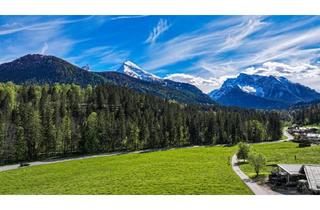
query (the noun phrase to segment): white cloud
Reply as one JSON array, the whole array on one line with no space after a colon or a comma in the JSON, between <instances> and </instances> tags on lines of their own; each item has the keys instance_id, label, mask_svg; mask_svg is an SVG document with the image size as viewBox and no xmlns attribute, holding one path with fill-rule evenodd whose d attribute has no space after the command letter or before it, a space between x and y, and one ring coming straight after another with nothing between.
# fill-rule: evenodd
<instances>
[{"instance_id":1,"label":"white cloud","mask_svg":"<svg viewBox=\"0 0 320 210\"><path fill-rule=\"evenodd\" d=\"M167 79L179 82L188 83L193 85L197 87L205 93L208 93L215 89L220 88L220 87L227 78L235 77L233 76L226 76L218 78L211 77L207 79L201 77L195 76L189 74L179 73L174 73L176 74L171 74L164 78Z\"/></svg>"},{"instance_id":2,"label":"white cloud","mask_svg":"<svg viewBox=\"0 0 320 210\"><path fill-rule=\"evenodd\" d=\"M320 75L320 67L318 66L305 63L295 64L297 65L291 65L283 63L277 62L267 62L265 63L264 63L260 66L256 68L255 67L251 67L247 68L244 72L246 73L253 74L257 74L266 76L270 75L279 76L289 77L306 78L314 77L315 76Z\"/></svg>"},{"instance_id":3,"label":"white cloud","mask_svg":"<svg viewBox=\"0 0 320 210\"><path fill-rule=\"evenodd\" d=\"M305 18L300 17L293 21L281 23L275 22L265 17L238 16L234 17L217 19L206 25L198 30L177 36L168 41L156 43L149 49L149 55L148 59L143 65L148 69L158 69L185 61L190 61L190 66L187 67L189 74L193 75L213 81L211 78L219 78L228 75L237 75L241 72L252 73L266 75L283 76L291 80L316 89L320 91L319 55L320 51L320 26L316 24L320 17ZM210 88L195 82L193 78L179 78L179 79L196 85L207 93ZM310 28L305 26L310 24Z\"/></svg>"},{"instance_id":4,"label":"white cloud","mask_svg":"<svg viewBox=\"0 0 320 210\"><path fill-rule=\"evenodd\" d=\"M61 23L69 23L73 21L64 20L60 19L61 20L51 21L52 25L49 24L49 22L32 24L32 27L37 25L36 30L31 30L23 29L16 31L14 36L9 36L1 42L0 55L7 55L0 58L0 63L8 62L13 60L26 54L35 53L44 53L54 55L61 57L65 57L72 49L75 44L86 41L87 40L74 40L67 37L63 32ZM21 24L16 23L7 26L13 28L14 26L17 30L21 25ZM83 19L79 19L76 21L85 20ZM40 25L44 27L40 27ZM33 20L33 18L30 19Z\"/></svg>"},{"instance_id":5,"label":"white cloud","mask_svg":"<svg viewBox=\"0 0 320 210\"><path fill-rule=\"evenodd\" d=\"M130 19L134 19L147 17L147 15L129 15L127 16L115 16L110 19L111 20L115 20Z\"/></svg>"},{"instance_id":6,"label":"white cloud","mask_svg":"<svg viewBox=\"0 0 320 210\"><path fill-rule=\"evenodd\" d=\"M244 23L237 25L239 26L232 27L228 33L224 43L218 51L219 53L236 48L243 44L243 42L248 36L264 27L268 25L267 23L263 22L262 22L260 18L252 18L247 21L243 22Z\"/></svg>"},{"instance_id":7,"label":"white cloud","mask_svg":"<svg viewBox=\"0 0 320 210\"><path fill-rule=\"evenodd\" d=\"M40 54L45 54L48 50L49 47L47 42L46 41L41 49Z\"/></svg>"},{"instance_id":8,"label":"white cloud","mask_svg":"<svg viewBox=\"0 0 320 210\"><path fill-rule=\"evenodd\" d=\"M225 52L243 44L243 41L251 34L259 30L266 25L262 21L261 17L242 16L240 17L233 17L232 20L227 21L228 25L219 24L219 22L215 24L208 24L204 27L192 32L186 34L182 34L167 41L166 42L156 43L149 49L147 62L143 65L150 69L156 69L183 61L185 61L199 57L207 57L211 58L220 53Z\"/></svg>"},{"instance_id":9,"label":"white cloud","mask_svg":"<svg viewBox=\"0 0 320 210\"><path fill-rule=\"evenodd\" d=\"M291 81L300 83L304 85L309 86L319 91L320 91L320 66L314 64L304 63L289 64L278 62L265 62L267 63L263 63L261 66L255 67L250 67L245 70L244 73L251 74L256 74L266 76L272 75L273 76L281 76L285 77Z\"/></svg>"},{"instance_id":10,"label":"white cloud","mask_svg":"<svg viewBox=\"0 0 320 210\"><path fill-rule=\"evenodd\" d=\"M121 50L114 47L108 46L100 46L96 47L93 47L85 50L78 55L76 56L66 58L71 62L72 62L76 63L80 65L84 65L87 63L82 63L88 59L92 59L90 60L95 62L92 62L95 64L91 65L92 70L96 70L98 69L93 69L98 65L112 65L115 67L124 61L128 59L130 52L128 51ZM100 69L103 70L116 70L114 69Z\"/></svg>"},{"instance_id":11,"label":"white cloud","mask_svg":"<svg viewBox=\"0 0 320 210\"><path fill-rule=\"evenodd\" d=\"M320 48L316 47L320 45L320 27L316 27L309 29L297 30L296 32L294 25L300 28L301 24L298 22L287 26L291 29L289 33L279 34L276 31L268 33L268 36L263 35L250 39L245 40L239 48L236 48L236 54L230 58L226 58L217 56L204 56L199 63L201 64L205 63L207 66L211 66L211 72L214 73L218 69L231 69L238 72L252 65L262 65L263 63L282 60L283 62L296 63L309 63L313 60L319 57ZM287 31L284 27L282 30Z\"/></svg>"},{"instance_id":12,"label":"white cloud","mask_svg":"<svg viewBox=\"0 0 320 210\"><path fill-rule=\"evenodd\" d=\"M170 25L169 25L167 20L161 19L160 19L156 26L153 29L150 33L148 37L145 42L146 43L151 44L155 43L159 36L169 29L170 27Z\"/></svg>"},{"instance_id":13,"label":"white cloud","mask_svg":"<svg viewBox=\"0 0 320 210\"><path fill-rule=\"evenodd\" d=\"M85 18L78 19L74 20L71 20L59 19L51 21L47 21L36 23L28 24L24 23L14 23L10 24L8 23L0 27L0 36L3 35L13 34L16 33L26 31L38 31L51 29L61 25L75 23L87 20L92 17L87 17Z\"/></svg>"}]
</instances>

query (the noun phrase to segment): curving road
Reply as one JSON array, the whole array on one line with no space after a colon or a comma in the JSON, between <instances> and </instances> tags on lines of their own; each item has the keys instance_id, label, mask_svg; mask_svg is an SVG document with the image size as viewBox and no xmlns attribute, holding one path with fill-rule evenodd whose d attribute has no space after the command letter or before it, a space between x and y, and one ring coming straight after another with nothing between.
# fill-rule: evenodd
<instances>
[{"instance_id":1,"label":"curving road","mask_svg":"<svg viewBox=\"0 0 320 210\"><path fill-rule=\"evenodd\" d=\"M236 154L234 154L231 161L231 165L233 170L240 178L251 190L255 195L281 195L281 194L270 189L268 186L264 185L260 185L255 182L248 177L244 172L242 172L238 164L238 160ZM287 138L288 139L275 141L270 142L266 142L256 143L259 144L278 143L280 142L289 141L293 140L294 138L292 135L287 132L287 130L282 131Z\"/></svg>"},{"instance_id":2,"label":"curving road","mask_svg":"<svg viewBox=\"0 0 320 210\"><path fill-rule=\"evenodd\" d=\"M250 189L255 195L280 195L279 193L272 191L269 187L262 185L257 184L257 183L252 180L243 172L241 170L238 164L238 160L236 155L235 153L232 158L231 164L234 171L241 179Z\"/></svg>"}]
</instances>

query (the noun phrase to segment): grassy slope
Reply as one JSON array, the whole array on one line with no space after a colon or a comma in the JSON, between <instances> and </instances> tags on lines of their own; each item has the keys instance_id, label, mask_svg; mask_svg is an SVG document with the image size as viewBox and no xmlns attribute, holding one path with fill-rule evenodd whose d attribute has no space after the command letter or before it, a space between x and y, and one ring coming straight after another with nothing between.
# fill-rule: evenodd
<instances>
[{"instance_id":1,"label":"grassy slope","mask_svg":"<svg viewBox=\"0 0 320 210\"><path fill-rule=\"evenodd\" d=\"M165 151L140 154L132 154L109 157L102 157L38 166L3 172L0 173L0 194L251 194L251 192L242 182L232 170L228 162L228 158L232 156L236 150L236 147L201 147L197 148L180 149Z\"/></svg>"},{"instance_id":2,"label":"grassy slope","mask_svg":"<svg viewBox=\"0 0 320 210\"><path fill-rule=\"evenodd\" d=\"M264 154L267 160L267 164L288 163L307 163L320 164L320 146L307 147L303 148L299 148L297 143L289 142L282 142L284 143L261 144L252 145L252 147L256 152ZM252 168L249 164L244 164L239 168L252 178L255 174ZM263 169L262 174L269 174L273 167L267 167ZM295 154L297 158L295 161Z\"/></svg>"}]
</instances>

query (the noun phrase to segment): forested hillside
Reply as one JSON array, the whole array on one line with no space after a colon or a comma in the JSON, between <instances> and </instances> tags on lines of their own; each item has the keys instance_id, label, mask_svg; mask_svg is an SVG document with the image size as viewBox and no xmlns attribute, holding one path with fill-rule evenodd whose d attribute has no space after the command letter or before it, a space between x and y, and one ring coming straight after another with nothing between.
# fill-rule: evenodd
<instances>
[{"instance_id":1,"label":"forested hillside","mask_svg":"<svg viewBox=\"0 0 320 210\"><path fill-rule=\"evenodd\" d=\"M312 105L312 103L308 104L300 104L293 108L290 112L293 117L294 123L305 125L308 124L319 124L320 122L320 103L319 101L315 101Z\"/></svg>"},{"instance_id":2,"label":"forested hillside","mask_svg":"<svg viewBox=\"0 0 320 210\"><path fill-rule=\"evenodd\" d=\"M66 83L73 83L81 85L85 85L90 84L92 85L103 84L106 82L101 76L92 73L76 66L64 60L54 56L49 56L36 54L32 55L28 54L15 60L11 62L0 64L0 82L13 82L16 84L43 84Z\"/></svg>"},{"instance_id":3,"label":"forested hillside","mask_svg":"<svg viewBox=\"0 0 320 210\"><path fill-rule=\"evenodd\" d=\"M173 99L180 102L184 103L203 104L214 104L214 103L209 96L203 93L196 87L187 83L180 83L169 80L164 80L153 82L145 81L131 77L127 75L115 72L94 72L101 76L115 85L129 88L142 93L147 93L156 96L169 99Z\"/></svg>"},{"instance_id":4,"label":"forested hillside","mask_svg":"<svg viewBox=\"0 0 320 210\"><path fill-rule=\"evenodd\" d=\"M53 56L34 54L29 54L8 63L0 64L0 82L12 82L16 84L30 84L39 85L60 83L67 84L77 84L83 87L90 85L94 86L96 85L109 84L126 87L142 93L146 93L165 98L174 100L185 103L204 104L213 104L214 102L209 96L203 93L195 86L185 83L176 82L169 80L165 80L147 81L135 78L122 73L114 72L99 72L87 71L60 58Z\"/></svg>"},{"instance_id":5,"label":"forested hillside","mask_svg":"<svg viewBox=\"0 0 320 210\"><path fill-rule=\"evenodd\" d=\"M107 152L123 150L130 151L151 148L177 147L191 145L228 144L232 144L242 141L262 141L278 139L281 135L279 115L275 112L267 112L226 108L215 106L202 106L181 104L154 96L138 93L126 88L107 85L81 87L77 85L66 84L44 85L40 86L34 85L15 85L11 83L0 84L0 162L4 163L39 159L54 156Z\"/></svg>"}]
</instances>

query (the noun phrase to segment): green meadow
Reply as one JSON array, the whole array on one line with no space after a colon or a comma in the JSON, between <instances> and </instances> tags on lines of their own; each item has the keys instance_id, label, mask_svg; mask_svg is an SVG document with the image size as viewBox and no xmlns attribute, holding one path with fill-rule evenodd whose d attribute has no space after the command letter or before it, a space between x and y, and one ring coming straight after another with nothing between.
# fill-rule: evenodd
<instances>
[{"instance_id":1,"label":"green meadow","mask_svg":"<svg viewBox=\"0 0 320 210\"><path fill-rule=\"evenodd\" d=\"M299 148L298 144L293 142L284 142L280 143L258 144L251 145L251 149L259 153L262 153L266 158L268 167L263 168L261 175L269 175L273 167L269 165L284 163L282 164L292 164L296 163L301 164L320 164L320 146L315 146L309 147ZM240 166L241 170L245 172L249 177L254 177L255 175L254 171L250 165L247 163Z\"/></svg>"},{"instance_id":2,"label":"green meadow","mask_svg":"<svg viewBox=\"0 0 320 210\"><path fill-rule=\"evenodd\" d=\"M93 194L138 195L142 194L155 195L182 195L186 194L191 195L206 194L210 195L219 194L253 194L233 171L230 165L230 158L236 151L237 147L224 147L214 146L212 147L204 147L184 148L171 150L137 154L129 154L106 157L99 157L65 162L39 166L33 166L4 172L0 172L0 194Z\"/></svg>"},{"instance_id":3,"label":"green meadow","mask_svg":"<svg viewBox=\"0 0 320 210\"><path fill-rule=\"evenodd\" d=\"M81 194L90 194L137 195L187 195L244 194L253 194L233 171L230 165L230 158L237 151L237 146L227 147L211 146L213 147L203 147L185 148L137 154L128 154L106 157L98 157L64 162L38 166L33 166L4 172L0 172L0 194ZM320 164L320 146L299 148L297 143L289 142L284 142L282 143L258 144L251 145L252 150L265 155L268 165L280 163L315 163ZM254 172L250 165L246 163L241 165L241 169L251 177L254 177ZM269 174L272 168L270 165L263 169L262 174L265 175Z\"/></svg>"}]
</instances>

